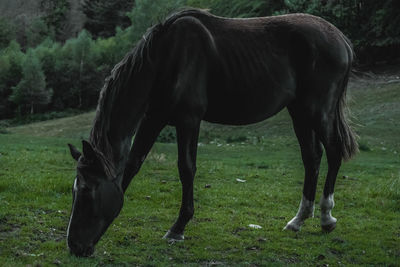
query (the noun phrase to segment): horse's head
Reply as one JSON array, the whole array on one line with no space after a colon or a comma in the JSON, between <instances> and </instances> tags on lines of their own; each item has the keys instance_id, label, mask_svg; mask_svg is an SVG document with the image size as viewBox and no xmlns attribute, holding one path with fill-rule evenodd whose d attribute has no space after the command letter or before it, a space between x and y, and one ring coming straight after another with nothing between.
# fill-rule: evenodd
<instances>
[{"instance_id":1,"label":"horse's head","mask_svg":"<svg viewBox=\"0 0 400 267\"><path fill-rule=\"evenodd\" d=\"M123 201L123 194L121 188L115 183L115 179L109 175L105 168L105 164L98 153L95 151L89 142L83 141L83 153L80 153L74 146L70 145L69 146L72 157L78 162L77 169L77 173L72 190L73 199L71 215L67 232L67 243L71 252L77 256L90 256L94 251L94 247L108 227L119 213L122 207Z\"/></svg>"}]
</instances>

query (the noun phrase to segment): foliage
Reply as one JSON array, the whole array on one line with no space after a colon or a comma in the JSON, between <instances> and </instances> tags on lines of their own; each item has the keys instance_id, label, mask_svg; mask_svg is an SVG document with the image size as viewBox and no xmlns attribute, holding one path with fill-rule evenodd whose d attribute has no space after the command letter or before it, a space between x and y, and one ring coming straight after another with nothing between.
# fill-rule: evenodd
<instances>
[{"instance_id":1,"label":"foliage","mask_svg":"<svg viewBox=\"0 0 400 267\"><path fill-rule=\"evenodd\" d=\"M8 46L8 47L3 50L0 50L0 119L11 117L13 115L15 106L9 99L12 92L12 88L18 84L22 77L22 67L25 56L21 51L20 46L16 41L11 41Z\"/></svg>"},{"instance_id":2,"label":"foliage","mask_svg":"<svg viewBox=\"0 0 400 267\"><path fill-rule=\"evenodd\" d=\"M55 40L62 41L66 39L66 36L64 36L64 31L66 27L67 16L70 9L70 4L68 0L41 0L40 5L41 9L46 14L41 18L45 23L49 30L49 34L54 33L55 35Z\"/></svg>"},{"instance_id":3,"label":"foliage","mask_svg":"<svg viewBox=\"0 0 400 267\"><path fill-rule=\"evenodd\" d=\"M8 122L3 120L0 120L0 134L7 134L8 132L7 128L10 126Z\"/></svg>"},{"instance_id":4,"label":"foliage","mask_svg":"<svg viewBox=\"0 0 400 267\"><path fill-rule=\"evenodd\" d=\"M164 143L175 143L176 141L176 131L174 127L168 126L162 130L157 139L157 142Z\"/></svg>"},{"instance_id":5,"label":"foliage","mask_svg":"<svg viewBox=\"0 0 400 267\"><path fill-rule=\"evenodd\" d=\"M46 85L45 76L42 70L40 62L32 50L28 50L26 57L23 63L22 72L22 78L16 86L12 88L13 91L10 97L10 100L17 104L19 109L20 113L25 113L28 108L29 108L31 114L33 114L36 108L50 103L52 93L52 89L46 89Z\"/></svg>"},{"instance_id":6,"label":"foliage","mask_svg":"<svg viewBox=\"0 0 400 267\"><path fill-rule=\"evenodd\" d=\"M128 18L126 15L127 10L131 9L135 0L119 0L115 1L101 0L84 0L82 8L84 13L87 19L83 27L90 32L95 38L102 37L110 37L115 35L117 26L123 28L128 27L130 23Z\"/></svg>"},{"instance_id":7,"label":"foliage","mask_svg":"<svg viewBox=\"0 0 400 267\"><path fill-rule=\"evenodd\" d=\"M151 1L147 0L136 0L135 5L131 12L127 13L131 21L132 25L129 29L130 35L132 40L139 40L147 28L157 23L162 21L165 17L173 11L185 6L186 0L155 0Z\"/></svg>"},{"instance_id":8,"label":"foliage","mask_svg":"<svg viewBox=\"0 0 400 267\"><path fill-rule=\"evenodd\" d=\"M77 107L81 108L85 106L92 106L94 102L90 103L89 101L95 98L101 88L101 83L97 82L96 81L99 76L96 69L95 60L96 56L92 47L94 43L90 36L86 31L82 31L79 35L77 39L74 39L67 42L63 49L66 53L64 54L69 61L70 75L76 79L71 82L71 92L73 97L77 98Z\"/></svg>"},{"instance_id":9,"label":"foliage","mask_svg":"<svg viewBox=\"0 0 400 267\"><path fill-rule=\"evenodd\" d=\"M32 22L26 30L27 44L28 47L36 47L41 44L44 40L50 37L51 37L51 32L44 20L40 18L35 18Z\"/></svg>"},{"instance_id":10,"label":"foliage","mask_svg":"<svg viewBox=\"0 0 400 267\"><path fill-rule=\"evenodd\" d=\"M13 39L15 39L15 33L14 26L4 18L0 17L0 50L6 48Z\"/></svg>"},{"instance_id":11,"label":"foliage","mask_svg":"<svg viewBox=\"0 0 400 267\"><path fill-rule=\"evenodd\" d=\"M103 74L109 74L112 69L125 55L129 51L133 48L136 40L132 40L128 30L122 30L121 28L117 27L115 36L108 38L100 38L96 39L93 48L95 50L94 53L97 54L97 59L96 63Z\"/></svg>"},{"instance_id":12,"label":"foliage","mask_svg":"<svg viewBox=\"0 0 400 267\"><path fill-rule=\"evenodd\" d=\"M88 32L82 31L76 39L72 39L68 41L62 46L48 39L34 50L42 62L44 72L47 79L48 88L53 88L53 97L51 105L51 109L56 110L61 110L67 108L79 108L86 109L94 106L97 102L98 93L101 88L105 74L102 71L102 65L99 66L99 56L98 49L94 49L95 43Z\"/></svg>"}]
</instances>

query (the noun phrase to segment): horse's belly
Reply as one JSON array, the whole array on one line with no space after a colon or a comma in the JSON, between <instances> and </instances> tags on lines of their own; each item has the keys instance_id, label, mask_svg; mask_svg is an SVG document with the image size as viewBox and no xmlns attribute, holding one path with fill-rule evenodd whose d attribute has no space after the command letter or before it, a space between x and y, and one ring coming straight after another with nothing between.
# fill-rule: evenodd
<instances>
[{"instance_id":1,"label":"horse's belly","mask_svg":"<svg viewBox=\"0 0 400 267\"><path fill-rule=\"evenodd\" d=\"M227 95L215 97L209 97L208 105L206 113L203 119L210 122L223 124L236 125L241 125L255 123L266 119L274 115L280 111L292 101L293 95L289 92L283 92L275 93L271 92L262 94L244 95L236 95L238 96Z\"/></svg>"},{"instance_id":2,"label":"horse's belly","mask_svg":"<svg viewBox=\"0 0 400 267\"><path fill-rule=\"evenodd\" d=\"M261 60L254 60L244 66L228 62L211 74L207 92L207 101L208 105L204 120L221 124L240 125L254 123L261 121L276 114L292 101L295 95L296 85L294 70L283 55L280 61L272 56ZM269 68L265 65L274 66L274 68Z\"/></svg>"}]
</instances>

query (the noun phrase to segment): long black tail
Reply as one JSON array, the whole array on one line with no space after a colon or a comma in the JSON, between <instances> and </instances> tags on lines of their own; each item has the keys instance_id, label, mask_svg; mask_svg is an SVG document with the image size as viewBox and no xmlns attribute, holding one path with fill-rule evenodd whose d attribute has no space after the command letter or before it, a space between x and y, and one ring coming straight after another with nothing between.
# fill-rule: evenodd
<instances>
[{"instance_id":1,"label":"long black tail","mask_svg":"<svg viewBox=\"0 0 400 267\"><path fill-rule=\"evenodd\" d=\"M349 63L347 71L342 83L342 93L341 97L338 102L336 110L336 128L340 141L342 145L342 158L346 161L352 158L358 151L357 135L355 133L349 125L347 116L348 114L348 109L346 103L346 97L347 87L351 70L352 64L354 57L354 52L350 41L343 35L344 40L348 49Z\"/></svg>"}]
</instances>

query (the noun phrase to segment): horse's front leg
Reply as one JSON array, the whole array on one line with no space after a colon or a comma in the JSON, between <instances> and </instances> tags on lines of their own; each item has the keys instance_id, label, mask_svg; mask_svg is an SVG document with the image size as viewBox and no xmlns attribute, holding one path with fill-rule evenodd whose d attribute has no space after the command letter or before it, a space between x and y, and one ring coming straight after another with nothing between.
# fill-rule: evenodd
<instances>
[{"instance_id":1,"label":"horse's front leg","mask_svg":"<svg viewBox=\"0 0 400 267\"><path fill-rule=\"evenodd\" d=\"M180 178L182 185L182 201L178 219L164 237L166 239L174 241L183 241L184 237L184 230L186 225L193 216L194 212L193 193L193 183L196 170L196 162L197 146L200 124L200 120L188 120L181 124L176 126L178 146L178 165Z\"/></svg>"},{"instance_id":2,"label":"horse's front leg","mask_svg":"<svg viewBox=\"0 0 400 267\"><path fill-rule=\"evenodd\" d=\"M141 166L154 143L163 127L166 125L165 121L162 117L156 116L148 116L143 119L137 132L135 137L134 142L131 148L128 160L125 167L123 178L121 184L123 191L125 192L130 183L133 178L139 171Z\"/></svg>"}]
</instances>

